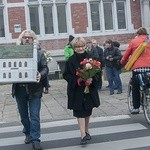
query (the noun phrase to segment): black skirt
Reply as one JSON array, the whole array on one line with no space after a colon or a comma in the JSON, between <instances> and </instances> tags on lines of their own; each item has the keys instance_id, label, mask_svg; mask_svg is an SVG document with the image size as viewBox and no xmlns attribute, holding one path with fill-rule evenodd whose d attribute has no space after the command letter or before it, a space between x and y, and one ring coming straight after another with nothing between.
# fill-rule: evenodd
<instances>
[{"instance_id":1,"label":"black skirt","mask_svg":"<svg viewBox=\"0 0 150 150\"><path fill-rule=\"evenodd\" d=\"M90 116L91 116L92 113L92 109L85 109L84 105L82 105L82 109L80 110L73 110L73 116L79 118L84 118Z\"/></svg>"}]
</instances>

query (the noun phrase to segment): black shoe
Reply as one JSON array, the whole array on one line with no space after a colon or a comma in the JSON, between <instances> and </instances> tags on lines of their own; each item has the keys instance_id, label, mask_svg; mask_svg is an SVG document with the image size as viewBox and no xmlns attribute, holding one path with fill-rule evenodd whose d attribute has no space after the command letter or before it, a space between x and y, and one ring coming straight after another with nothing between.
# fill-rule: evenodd
<instances>
[{"instance_id":1,"label":"black shoe","mask_svg":"<svg viewBox=\"0 0 150 150\"><path fill-rule=\"evenodd\" d=\"M85 135L81 140L80 145L86 145L87 144L87 140Z\"/></svg>"},{"instance_id":2,"label":"black shoe","mask_svg":"<svg viewBox=\"0 0 150 150\"><path fill-rule=\"evenodd\" d=\"M38 150L42 150L42 148L40 144L40 142L34 142L33 144L32 142L33 149Z\"/></svg>"},{"instance_id":3,"label":"black shoe","mask_svg":"<svg viewBox=\"0 0 150 150\"><path fill-rule=\"evenodd\" d=\"M115 92L110 92L110 95L113 95L114 93Z\"/></svg>"},{"instance_id":4,"label":"black shoe","mask_svg":"<svg viewBox=\"0 0 150 150\"><path fill-rule=\"evenodd\" d=\"M108 88L109 88L109 84L108 86L105 87Z\"/></svg>"},{"instance_id":5,"label":"black shoe","mask_svg":"<svg viewBox=\"0 0 150 150\"><path fill-rule=\"evenodd\" d=\"M30 136L28 135L26 135L24 142L26 144L30 144L31 142Z\"/></svg>"},{"instance_id":6,"label":"black shoe","mask_svg":"<svg viewBox=\"0 0 150 150\"><path fill-rule=\"evenodd\" d=\"M118 91L117 94L121 94L122 92L123 91Z\"/></svg>"},{"instance_id":7,"label":"black shoe","mask_svg":"<svg viewBox=\"0 0 150 150\"><path fill-rule=\"evenodd\" d=\"M86 140L91 140L91 138L90 134L86 132Z\"/></svg>"}]
</instances>

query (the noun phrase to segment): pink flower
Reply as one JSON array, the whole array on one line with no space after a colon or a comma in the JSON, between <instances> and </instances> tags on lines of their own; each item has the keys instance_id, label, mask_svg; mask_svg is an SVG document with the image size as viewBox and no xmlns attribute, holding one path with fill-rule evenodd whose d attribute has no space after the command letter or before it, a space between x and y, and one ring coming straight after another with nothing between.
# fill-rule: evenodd
<instances>
[{"instance_id":1,"label":"pink flower","mask_svg":"<svg viewBox=\"0 0 150 150\"><path fill-rule=\"evenodd\" d=\"M101 74L101 70L100 67L101 63L98 61L94 60L90 58L90 59L85 58L84 60L80 62L80 65L82 65L82 68L76 70L76 74L78 77L77 82L79 87L80 85L81 87L80 81L83 81L85 86L85 87L84 93L88 93L91 91L89 90L91 83L92 85L92 80L91 80L93 77L98 78L99 74L100 72Z\"/></svg>"},{"instance_id":2,"label":"pink flower","mask_svg":"<svg viewBox=\"0 0 150 150\"><path fill-rule=\"evenodd\" d=\"M88 70L88 69L92 69L92 65L90 63L86 63L85 65L85 69Z\"/></svg>"}]
</instances>

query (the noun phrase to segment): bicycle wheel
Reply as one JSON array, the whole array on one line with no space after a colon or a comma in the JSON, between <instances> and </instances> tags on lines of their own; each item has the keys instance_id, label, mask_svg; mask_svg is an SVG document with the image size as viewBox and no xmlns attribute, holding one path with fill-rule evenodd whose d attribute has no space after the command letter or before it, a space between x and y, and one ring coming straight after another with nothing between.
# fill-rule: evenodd
<instances>
[{"instance_id":1,"label":"bicycle wheel","mask_svg":"<svg viewBox=\"0 0 150 150\"><path fill-rule=\"evenodd\" d=\"M132 87L131 80L130 80L128 85L127 98L128 107L130 112L131 113L133 109L133 105L132 94Z\"/></svg>"},{"instance_id":2,"label":"bicycle wheel","mask_svg":"<svg viewBox=\"0 0 150 150\"><path fill-rule=\"evenodd\" d=\"M149 125L150 123L150 88L149 90L148 88L144 94L143 101L143 107L144 115Z\"/></svg>"}]
</instances>

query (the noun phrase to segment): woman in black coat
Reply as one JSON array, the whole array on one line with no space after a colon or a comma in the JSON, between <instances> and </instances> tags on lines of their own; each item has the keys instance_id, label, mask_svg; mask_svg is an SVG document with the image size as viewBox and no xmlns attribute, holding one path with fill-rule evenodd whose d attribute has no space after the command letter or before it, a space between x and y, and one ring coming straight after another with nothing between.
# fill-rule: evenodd
<instances>
[{"instance_id":1,"label":"woman in black coat","mask_svg":"<svg viewBox=\"0 0 150 150\"><path fill-rule=\"evenodd\" d=\"M95 78L94 77L87 80L87 81L90 85L90 89L89 93L86 94L84 93L85 85L83 80L80 80L80 86L79 86L77 81L79 78L76 74L77 69L81 68L80 62L84 59L89 57L88 53L85 51L86 45L84 38L80 37L73 39L73 44L72 44L75 51L75 54L68 59L66 63L65 68L63 75L63 77L68 83L67 91L68 97L68 109L72 109L73 111L73 115L77 118L80 129L81 135L81 143L79 144L86 144L88 139L89 141L91 138L91 137L88 130L89 126L89 121L91 113L92 115L92 110L94 107L98 107L100 104L97 88L97 82Z\"/></svg>"}]
</instances>

